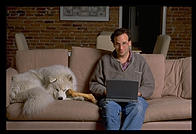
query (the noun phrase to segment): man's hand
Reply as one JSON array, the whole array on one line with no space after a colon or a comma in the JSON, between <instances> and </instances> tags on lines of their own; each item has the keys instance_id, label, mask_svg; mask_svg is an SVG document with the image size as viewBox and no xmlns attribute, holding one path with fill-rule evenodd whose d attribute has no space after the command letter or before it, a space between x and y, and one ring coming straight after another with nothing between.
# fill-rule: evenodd
<instances>
[{"instance_id":1,"label":"man's hand","mask_svg":"<svg viewBox=\"0 0 196 134\"><path fill-rule=\"evenodd\" d=\"M106 88L104 91L104 96L106 96Z\"/></svg>"},{"instance_id":2,"label":"man's hand","mask_svg":"<svg viewBox=\"0 0 196 134\"><path fill-rule=\"evenodd\" d=\"M141 92L138 92L138 95L139 97L142 96Z\"/></svg>"}]
</instances>

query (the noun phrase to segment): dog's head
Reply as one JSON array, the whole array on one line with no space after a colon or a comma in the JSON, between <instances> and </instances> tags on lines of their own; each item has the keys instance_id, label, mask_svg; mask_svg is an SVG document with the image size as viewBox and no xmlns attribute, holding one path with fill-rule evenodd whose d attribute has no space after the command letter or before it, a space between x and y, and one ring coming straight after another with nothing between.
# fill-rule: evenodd
<instances>
[{"instance_id":1,"label":"dog's head","mask_svg":"<svg viewBox=\"0 0 196 134\"><path fill-rule=\"evenodd\" d=\"M65 100L67 97L66 92L68 89L72 89L76 88L74 86L74 77L70 74L63 75L65 74L61 75L57 76L59 77L55 77L49 76L49 80L48 89L50 90L50 94L53 94L54 98L58 100Z\"/></svg>"}]
</instances>

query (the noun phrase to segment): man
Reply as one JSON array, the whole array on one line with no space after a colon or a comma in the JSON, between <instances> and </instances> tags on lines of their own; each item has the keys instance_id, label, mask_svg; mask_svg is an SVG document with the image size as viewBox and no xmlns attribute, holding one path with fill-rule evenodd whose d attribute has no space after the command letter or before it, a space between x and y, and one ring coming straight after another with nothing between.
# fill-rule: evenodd
<instances>
[{"instance_id":1,"label":"man","mask_svg":"<svg viewBox=\"0 0 196 134\"><path fill-rule=\"evenodd\" d=\"M148 65L145 60L142 56L131 51L131 38L130 33L125 29L122 28L115 30L111 36L111 40L115 48L115 49L111 54L107 54L102 57L99 61L89 83L90 87L90 91L98 98L101 111L101 114L106 130L140 130L142 127L145 115L145 112L147 108L148 104L144 98L148 98L152 95L154 88L154 79L151 71ZM114 101L106 101L105 97L107 93L106 90L106 80L112 80L110 79L123 80L135 80L139 82L138 97L138 101L136 102L119 103Z\"/></svg>"}]
</instances>

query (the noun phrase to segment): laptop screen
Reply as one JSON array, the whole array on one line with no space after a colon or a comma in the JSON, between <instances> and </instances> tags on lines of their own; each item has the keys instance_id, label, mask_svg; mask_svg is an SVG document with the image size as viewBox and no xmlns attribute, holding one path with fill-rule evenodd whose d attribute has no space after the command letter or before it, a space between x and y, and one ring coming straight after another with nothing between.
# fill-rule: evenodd
<instances>
[{"instance_id":1,"label":"laptop screen","mask_svg":"<svg viewBox=\"0 0 196 134\"><path fill-rule=\"evenodd\" d=\"M136 81L120 80L107 80L106 83L106 88L107 92L106 99L108 100L112 100L120 102L124 102L135 101L137 100L138 92L138 82Z\"/></svg>"}]
</instances>

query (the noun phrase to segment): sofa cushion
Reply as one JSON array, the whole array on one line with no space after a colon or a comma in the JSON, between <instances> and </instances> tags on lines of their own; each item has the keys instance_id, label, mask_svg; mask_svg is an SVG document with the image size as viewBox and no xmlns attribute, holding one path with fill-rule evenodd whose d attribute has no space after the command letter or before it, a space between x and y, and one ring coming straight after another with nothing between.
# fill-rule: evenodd
<instances>
[{"instance_id":1,"label":"sofa cushion","mask_svg":"<svg viewBox=\"0 0 196 134\"><path fill-rule=\"evenodd\" d=\"M7 107L7 116L8 120L52 120L73 121L98 121L100 120L99 107L96 105L92 103L85 101L73 101L75 100L67 101L61 101L57 100L47 106L39 115L35 115L29 119L25 119L21 114L23 105L23 103L16 103L12 104ZM166 97L149 100L147 100L149 104L148 108L147 109L144 122L156 121L173 120L184 119L188 119L192 118L191 107L192 109L191 105L192 101L190 100L180 98L173 96L168 96Z\"/></svg>"},{"instance_id":2,"label":"sofa cushion","mask_svg":"<svg viewBox=\"0 0 196 134\"><path fill-rule=\"evenodd\" d=\"M76 76L77 80L77 85L79 93L80 92L89 92L89 81L92 74L99 59L102 55L108 52L108 51L101 50L93 48L88 48L76 47L72 47L72 51L70 59L70 67L72 71L73 71Z\"/></svg>"},{"instance_id":3,"label":"sofa cushion","mask_svg":"<svg viewBox=\"0 0 196 134\"><path fill-rule=\"evenodd\" d=\"M81 101L71 100L67 101L63 100L61 101L57 100L47 106L39 115L34 115L30 118L26 118L26 119L21 115L23 104L24 103L15 103L8 106L7 111L7 116L8 120L57 120L76 121L95 121L99 120L99 107L96 105L92 103L85 101Z\"/></svg>"},{"instance_id":4,"label":"sofa cushion","mask_svg":"<svg viewBox=\"0 0 196 134\"><path fill-rule=\"evenodd\" d=\"M181 97L187 99L191 99L192 97L192 86L191 88L192 83L192 79L191 77L192 73L191 66L192 58L190 57L186 57L188 58L184 58L172 60L166 60L166 69L165 82L165 86L162 95L165 96L171 95Z\"/></svg>"},{"instance_id":5,"label":"sofa cushion","mask_svg":"<svg viewBox=\"0 0 196 134\"><path fill-rule=\"evenodd\" d=\"M145 119L144 122L155 121L172 120L184 119L188 119L192 118L192 112L191 114L192 109L191 104L192 106L192 101L187 99L180 98L173 96L165 96L165 97L149 100L148 101L149 105L146 111Z\"/></svg>"},{"instance_id":6,"label":"sofa cushion","mask_svg":"<svg viewBox=\"0 0 196 134\"><path fill-rule=\"evenodd\" d=\"M25 72L29 70L30 69L37 69L43 67L49 66L52 65L59 64L63 65L68 66L68 50L64 49L36 49L32 50L28 50L18 51L16 53L16 67L19 73Z\"/></svg>"},{"instance_id":7,"label":"sofa cushion","mask_svg":"<svg viewBox=\"0 0 196 134\"><path fill-rule=\"evenodd\" d=\"M163 54L142 54L142 55L146 60L146 61L148 64L151 70L154 77L155 83L155 88L153 93L151 97L150 96L151 100L153 98L160 98L164 87L164 83L165 71L165 58Z\"/></svg>"}]
</instances>

